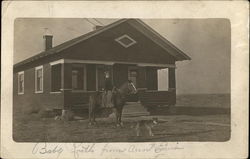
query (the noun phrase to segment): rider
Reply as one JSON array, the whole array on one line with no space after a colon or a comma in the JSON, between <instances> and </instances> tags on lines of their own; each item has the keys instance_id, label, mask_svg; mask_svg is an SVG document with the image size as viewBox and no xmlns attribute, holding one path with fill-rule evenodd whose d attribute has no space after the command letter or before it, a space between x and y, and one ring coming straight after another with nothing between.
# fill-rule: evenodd
<instances>
[{"instance_id":1,"label":"rider","mask_svg":"<svg viewBox=\"0 0 250 159\"><path fill-rule=\"evenodd\" d=\"M112 83L110 77L109 71L105 71L104 73L105 75L105 79L104 90L107 95L108 91L112 91L113 85L112 87Z\"/></svg>"},{"instance_id":2,"label":"rider","mask_svg":"<svg viewBox=\"0 0 250 159\"><path fill-rule=\"evenodd\" d=\"M112 95L112 91L113 87L112 82L110 78L110 74L109 71L105 71L104 73L105 77L104 86L105 100L104 105L107 107L112 107L111 99Z\"/></svg>"}]
</instances>

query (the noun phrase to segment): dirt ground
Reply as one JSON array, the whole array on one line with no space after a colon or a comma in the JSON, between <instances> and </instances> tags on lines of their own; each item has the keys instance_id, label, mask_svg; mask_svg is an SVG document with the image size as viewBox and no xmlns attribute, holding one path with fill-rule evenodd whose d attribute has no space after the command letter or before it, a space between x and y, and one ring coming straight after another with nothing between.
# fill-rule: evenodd
<instances>
[{"instance_id":1,"label":"dirt ground","mask_svg":"<svg viewBox=\"0 0 250 159\"><path fill-rule=\"evenodd\" d=\"M153 128L154 135L152 138L146 134L137 138L135 128L133 128L137 120L153 118L153 116L142 117L126 118L123 119L124 127L116 127L112 118L99 118L97 121L97 125L93 126L88 126L88 120L78 120L65 122L63 121L56 121L51 118L47 118L41 119L33 114L32 119L23 117L22 119L17 120L14 124L14 140L18 142L26 141L27 142L32 142L71 142L123 142L146 141L227 141L230 137L230 124L228 115L219 115L197 116L176 115L172 116L157 116L160 123Z\"/></svg>"},{"instance_id":2,"label":"dirt ground","mask_svg":"<svg viewBox=\"0 0 250 159\"><path fill-rule=\"evenodd\" d=\"M124 127L116 127L115 122L113 118L97 118L97 125L89 127L87 119L81 120L75 120L66 122L62 121L55 121L54 118L40 118L38 114L34 113L28 115L24 115L18 111L14 114L13 131L13 139L17 142L126 142L169 141L218 141L222 142L230 139L230 106L221 100L222 97L218 98L218 96L213 96L208 99L204 97L204 100L200 100L199 106L189 107L195 99L184 96L179 103L190 103L186 105L182 104L176 107L177 108L176 113L170 114L156 114L152 116L131 117L123 118ZM136 136L136 132L134 128L136 121L144 119L150 119L153 117L158 117L160 123L153 128L154 136L152 137L148 136L147 134L139 137ZM216 104L221 106L211 107L211 104L215 105ZM215 97L220 100L215 101ZM205 99L209 102L204 102ZM223 104L218 104L219 101ZM225 101L224 96L223 99Z\"/></svg>"}]
</instances>

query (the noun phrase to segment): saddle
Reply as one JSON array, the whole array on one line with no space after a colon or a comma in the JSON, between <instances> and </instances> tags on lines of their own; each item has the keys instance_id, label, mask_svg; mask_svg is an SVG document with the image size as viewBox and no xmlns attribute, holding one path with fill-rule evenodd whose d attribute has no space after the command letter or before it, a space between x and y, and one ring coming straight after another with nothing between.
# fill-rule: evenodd
<instances>
[{"instance_id":1,"label":"saddle","mask_svg":"<svg viewBox=\"0 0 250 159\"><path fill-rule=\"evenodd\" d=\"M111 99L112 99L112 92L110 91L106 91L108 92L103 92L102 97L102 107L108 107L106 108L114 107L114 106Z\"/></svg>"}]
</instances>

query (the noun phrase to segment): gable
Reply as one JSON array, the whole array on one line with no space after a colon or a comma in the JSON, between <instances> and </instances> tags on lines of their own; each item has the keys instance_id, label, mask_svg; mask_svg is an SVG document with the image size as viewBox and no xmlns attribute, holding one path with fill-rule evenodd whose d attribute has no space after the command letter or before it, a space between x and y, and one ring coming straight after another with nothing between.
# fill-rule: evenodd
<instances>
[{"instance_id":1,"label":"gable","mask_svg":"<svg viewBox=\"0 0 250 159\"><path fill-rule=\"evenodd\" d=\"M45 59L52 59L60 57L78 59L80 58L86 60L107 60L120 61L157 63L164 64L172 63L175 61L188 60L192 59L184 53L163 37L139 19L122 19L113 23L83 35L74 39L68 41L36 55L14 65L15 68L36 62L41 62ZM129 38L122 42L120 40L116 40L120 38L118 37L126 36L130 37L135 37L136 40L132 39L133 44L129 44ZM117 44L124 47L125 49L118 48ZM141 43L136 43L138 39ZM116 43L114 43L115 39Z\"/></svg>"},{"instance_id":2,"label":"gable","mask_svg":"<svg viewBox=\"0 0 250 159\"><path fill-rule=\"evenodd\" d=\"M126 23L117 26L111 29L101 33L97 36L92 37L75 45L64 50L61 52L64 54L64 58L72 59L91 60L111 61L132 62L156 63L159 64L171 64L175 62L175 58L169 54L162 48L155 43L150 39L136 29L132 27ZM128 47L125 47L119 43L116 39L125 35L133 39L136 43Z\"/></svg>"}]
</instances>

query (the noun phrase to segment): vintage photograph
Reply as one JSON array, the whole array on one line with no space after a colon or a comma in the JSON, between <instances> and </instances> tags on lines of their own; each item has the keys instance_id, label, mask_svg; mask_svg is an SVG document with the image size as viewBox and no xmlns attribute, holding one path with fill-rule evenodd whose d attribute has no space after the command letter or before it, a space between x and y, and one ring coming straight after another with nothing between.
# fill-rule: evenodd
<instances>
[{"instance_id":1,"label":"vintage photograph","mask_svg":"<svg viewBox=\"0 0 250 159\"><path fill-rule=\"evenodd\" d=\"M121 142L222 142L230 140L231 130L230 74L231 70L231 25L229 20L221 18L187 19L142 19L74 18L17 18L14 22L13 89L13 141L18 142L82 142L86 143Z\"/></svg>"}]
</instances>

